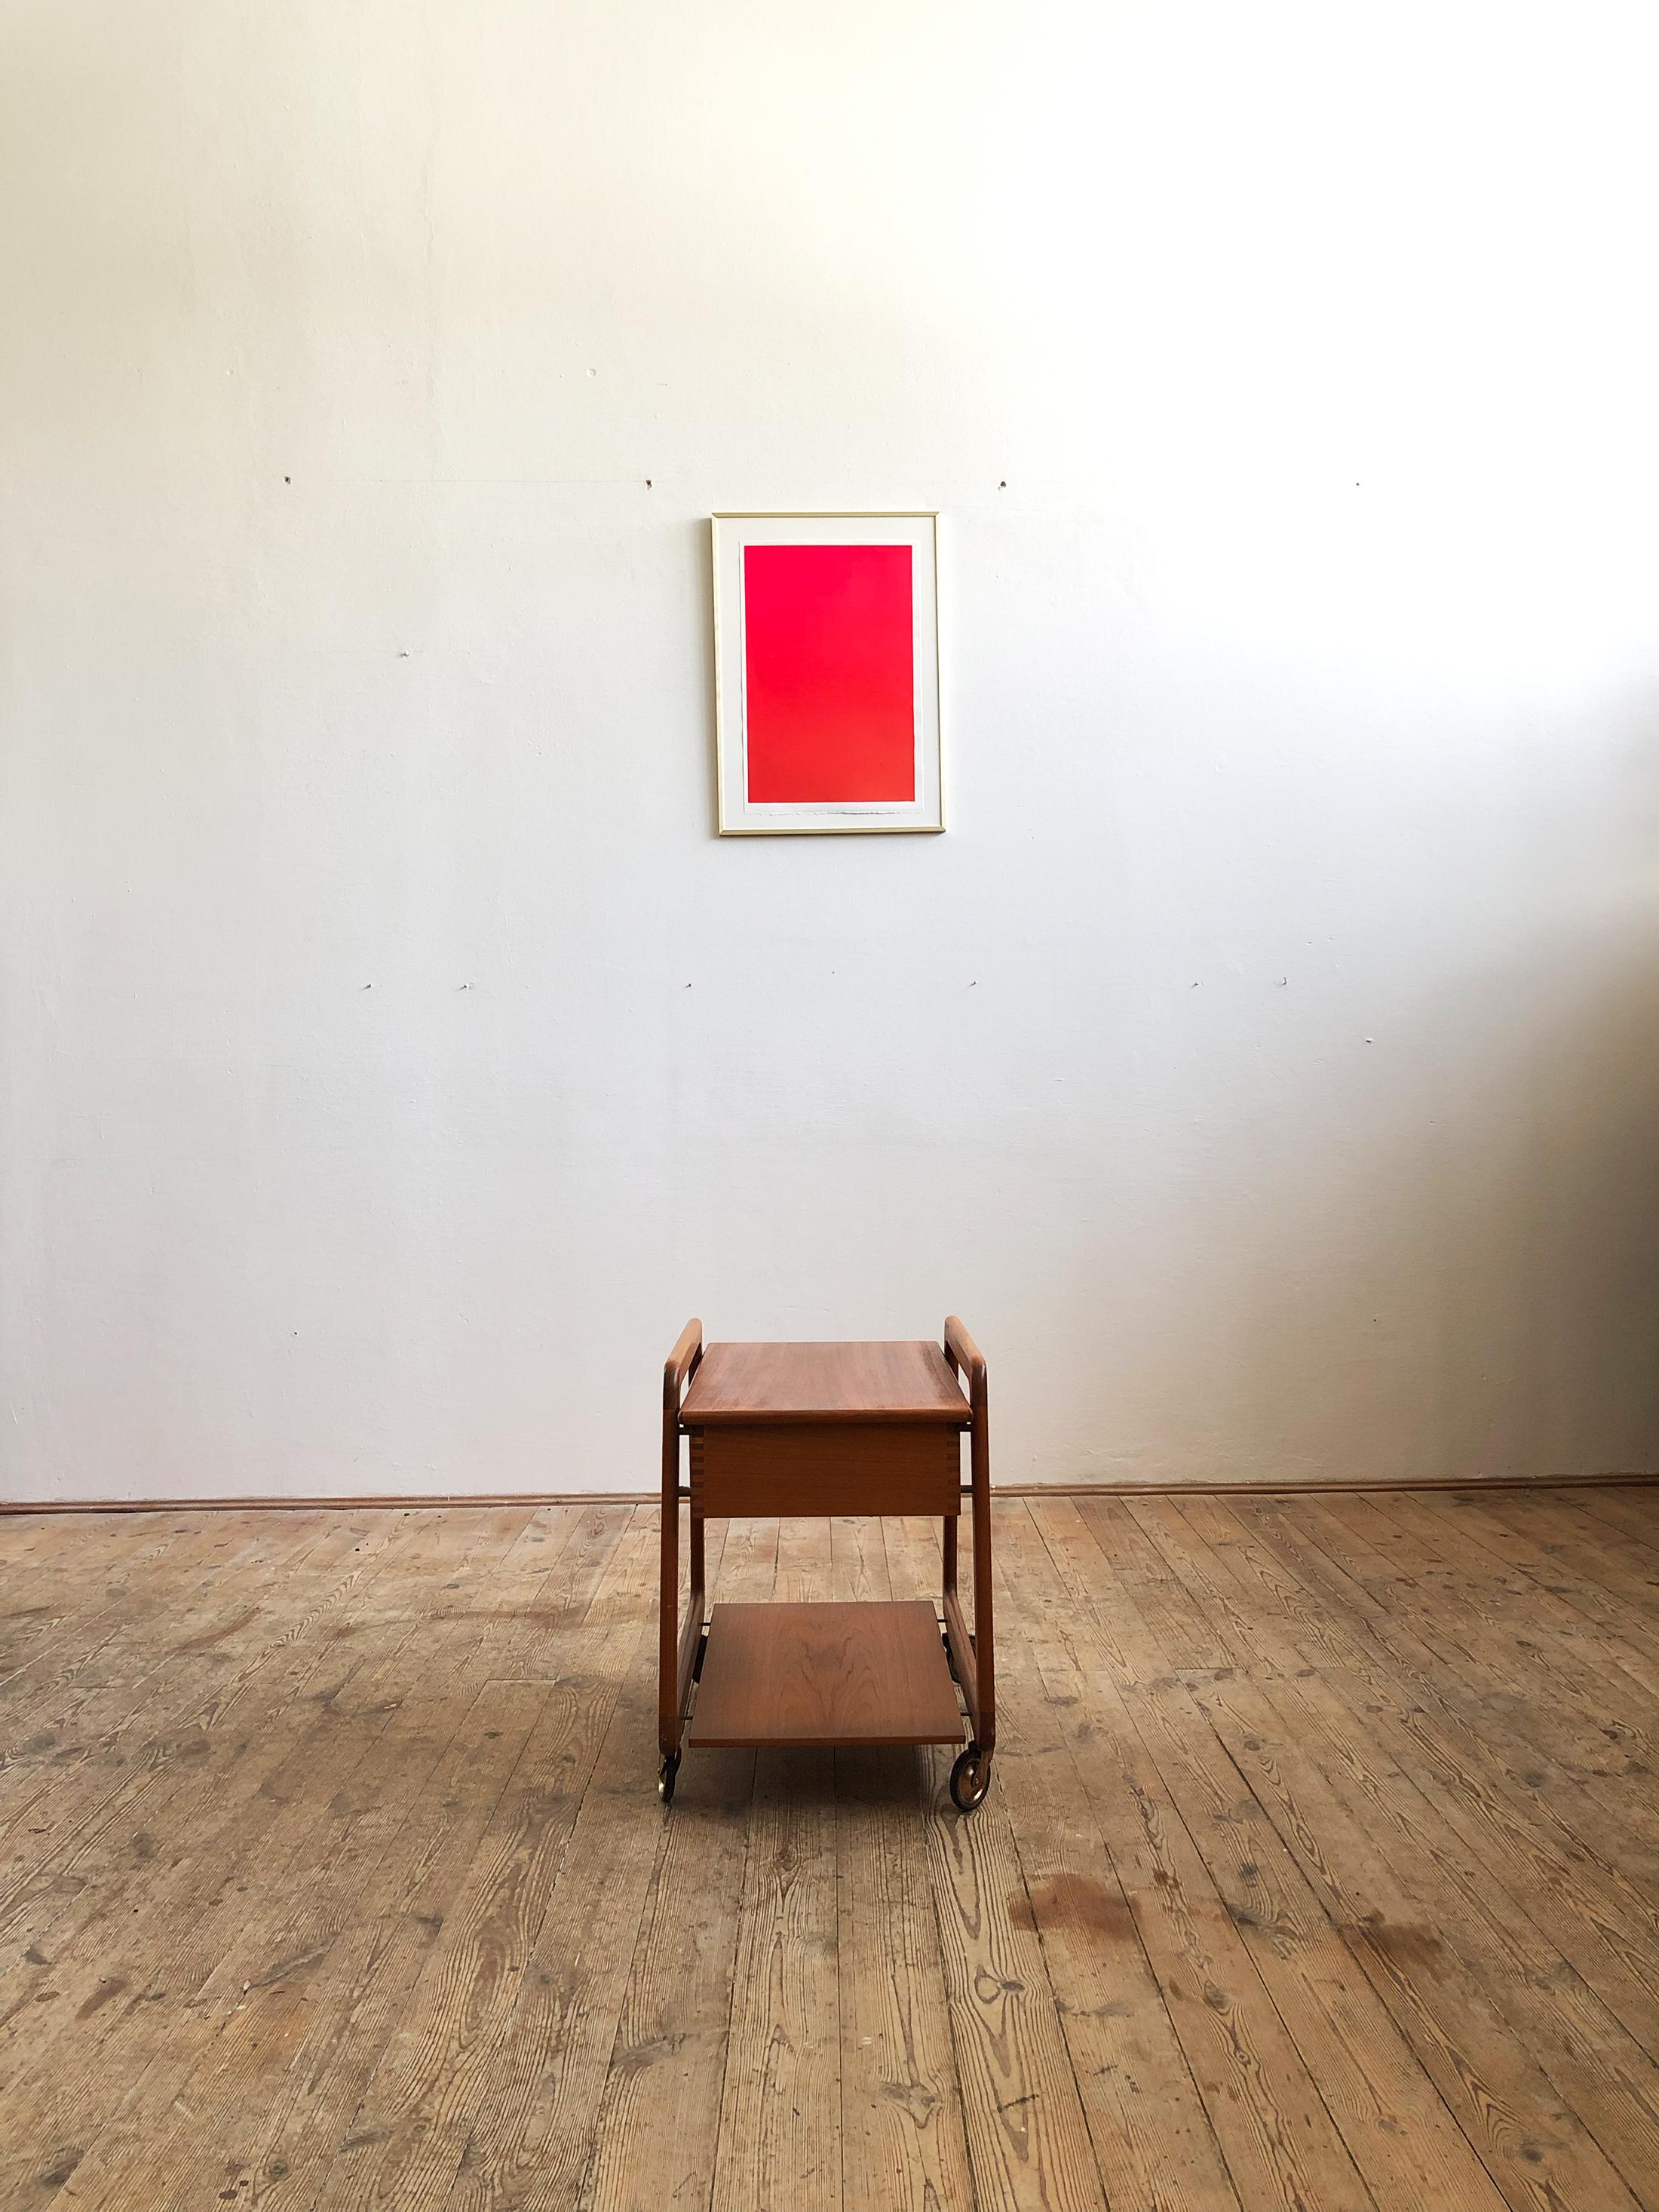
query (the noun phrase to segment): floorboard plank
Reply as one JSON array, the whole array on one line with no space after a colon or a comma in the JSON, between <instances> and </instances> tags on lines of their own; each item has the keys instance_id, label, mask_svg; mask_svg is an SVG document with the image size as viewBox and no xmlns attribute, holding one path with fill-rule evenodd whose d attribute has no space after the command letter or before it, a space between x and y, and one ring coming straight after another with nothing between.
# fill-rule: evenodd
<instances>
[{"instance_id":1,"label":"floorboard plank","mask_svg":"<svg viewBox=\"0 0 1659 2212\"><path fill-rule=\"evenodd\" d=\"M1468 1738L1486 1753L1502 1753L1511 1772L1547 1803L1551 1816L1644 1895L1651 1897L1659 1881L1659 1814L1644 1789L1620 1792L1613 1784L1630 1777L1631 1760L1600 1740L1583 1721L1518 1686L1503 1668L1468 1646L1480 1644L1479 1626L1456 1612L1443 1617L1420 1604L1407 1577L1384 1606L1359 1587L1322 1549L1316 1500L1289 1516L1279 1504L1240 1500L1233 1510L1297 1581L1318 1634L1331 1630L1350 1663L1373 1652L1386 1674L1406 1680L1425 1698L1453 1714Z\"/></svg>"},{"instance_id":2,"label":"floorboard plank","mask_svg":"<svg viewBox=\"0 0 1659 2212\"><path fill-rule=\"evenodd\" d=\"M1091 2212L1103 2202L1099 2177L1030 1899L1019 1868L1003 1799L994 1786L979 1811L967 1819L941 1810L927 1826L934 1899L976 2204L987 2212Z\"/></svg>"},{"instance_id":3,"label":"floorboard plank","mask_svg":"<svg viewBox=\"0 0 1659 2212\"><path fill-rule=\"evenodd\" d=\"M168 2212L242 2201L281 2212L1659 2212L1659 1494L1616 1491L995 1501L1001 1731L988 1802L963 1820L944 1793L949 1753L688 1752L672 1810L655 1797L656 1508L625 1504L62 1516L1 1524L0 1838L0 2203ZM837 1518L710 1527L712 1598L938 1599L939 1524Z\"/></svg>"},{"instance_id":4,"label":"floorboard plank","mask_svg":"<svg viewBox=\"0 0 1659 2212\"><path fill-rule=\"evenodd\" d=\"M585 2212L654 2212L654 2207L708 2204L714 2167L731 2009L744 1856L731 1839L746 1820L752 1794L755 1753L729 1750L689 1760L671 1812L660 1816L661 1838L599 2105L581 2203Z\"/></svg>"},{"instance_id":5,"label":"floorboard plank","mask_svg":"<svg viewBox=\"0 0 1659 2212\"><path fill-rule=\"evenodd\" d=\"M385 1653L355 1671L356 1692L329 1699L329 1738L298 1763L284 1753L277 1777L248 1802L248 1817L217 1838L188 1831L175 1881L147 1893L146 1910L163 1935L133 1954L132 1993L121 2006L99 2004L103 1984L70 2015L96 2017L95 2028L81 2030L79 2087L109 2075L137 2083L117 2112L112 2136L98 2140L99 2161L166 2135L185 2081L204 2063L210 2081L216 2081L216 2042L245 1982L261 1992L290 1978L272 1969L295 1960L319 1966L333 1939L294 1942L283 1930L336 1892L347 1917L358 1910L362 1842L372 1828L401 1828L408 1792L417 1791L422 1771L437 1760L479 1692L482 1675L464 1646L446 1656L441 1629L424 1644L386 1621ZM77 2081L69 2069L57 2068L46 2097L33 2104L30 2124L40 2128L57 2109L72 2122ZM416 1707L403 1695L410 1682L436 1674L440 1723L416 1729L407 1720L431 1713L432 1699ZM487 1526L474 1530L462 1558L507 1539ZM77 2194L90 2191L96 2164L77 2180ZM73 1984L60 1991L60 2015L76 1994ZM112 2202L120 2203L128 2183L118 2175ZM372 1845L375 1862L386 1860L380 1835ZM118 1953L90 1962L92 1968L118 1963ZM182 2118L194 2126L193 2106L183 2105Z\"/></svg>"},{"instance_id":6,"label":"floorboard plank","mask_svg":"<svg viewBox=\"0 0 1659 2212\"><path fill-rule=\"evenodd\" d=\"M1477 2154L1346 1948L1203 1710L1206 1683L1193 1677L1158 1677L1137 1640L1133 1617L1123 1625L1131 1658L1149 1677L1127 1692L1131 1716L1285 2023L1316 2074L1328 2108L1379 2207L1408 2209L1432 2201L1494 2209L1503 2200ZM1160 1551L1177 1575L1188 1555L1177 1542ZM1230 1668L1208 1678L1225 1686L1245 1678L1242 1670ZM1192 1589L1195 1603L1204 1601L1200 1583Z\"/></svg>"},{"instance_id":7,"label":"floorboard plank","mask_svg":"<svg viewBox=\"0 0 1659 2212\"><path fill-rule=\"evenodd\" d=\"M1045 1689L1035 1644L1026 1624L1051 1587L1047 1562L1035 1549L1005 1543L997 1581L1004 1652L1001 1741L995 1759L1029 1901L1107 2200L1158 2212L1238 2212L1239 2199L1109 1846L1058 1723L1056 1708L1071 1709L1072 1693Z\"/></svg>"},{"instance_id":8,"label":"floorboard plank","mask_svg":"<svg viewBox=\"0 0 1659 2212\"><path fill-rule=\"evenodd\" d=\"M1650 2202L1630 2187L1632 2174L1659 2171L1642 2163L1653 2124L1648 2082L1597 2081L1600 2057L1593 2049L1575 2058L1559 2033L1536 2051L1540 2009L1531 2002L1525 1951L1494 1959L1492 1941L1442 1878L1411 1828L1382 1818L1381 1793L1354 1793L1333 1779L1334 1761L1314 1755L1297 1715L1277 1713L1271 1692L1242 1681L1218 1683L1199 1695L1260 1802L1271 1809L1282 1842L1323 1895L1330 1915L1512 2203L1536 2201L1585 2212ZM1614 2115L1630 2142L1607 2142L1607 2120ZM1565 1982L1558 1977L1549 2002L1561 2003Z\"/></svg>"},{"instance_id":9,"label":"floorboard plank","mask_svg":"<svg viewBox=\"0 0 1659 2212\"><path fill-rule=\"evenodd\" d=\"M1489 1768L1479 1770L1407 1691L1384 1701L1346 1669L1311 1668L1294 1640L1295 1622L1281 1608L1257 1602L1254 1639L1264 1663L1248 1670L1253 1681L1292 1685L1296 1699L1324 1733L1339 1742L1353 1735L1371 1742L1410 1778L1418 1794L1516 1903L1560 1945L1563 1954L1644 2049L1659 2051L1659 1952L1651 1927L1584 1853L1551 1829L1533 1799L1512 1791ZM1182 1504L1163 1500L1159 1508L1171 1523L1166 1553L1198 1589L1222 1589L1229 1578L1247 1572L1237 1562L1237 1524L1213 1501Z\"/></svg>"},{"instance_id":10,"label":"floorboard plank","mask_svg":"<svg viewBox=\"0 0 1659 2212\"><path fill-rule=\"evenodd\" d=\"M1577 1509L1594 1522L1613 1528L1630 1543L1642 1545L1649 1551L1659 1554L1659 1481L1639 1486L1588 1488L1572 1499Z\"/></svg>"},{"instance_id":11,"label":"floorboard plank","mask_svg":"<svg viewBox=\"0 0 1659 2212\"><path fill-rule=\"evenodd\" d=\"M842 2200L838 2064L841 2033L838 1982L833 1754L826 1750L762 1751L757 1756L738 1923L738 1941L713 2196L715 2212L754 2212L754 2207L793 2206L804 2212L839 2206Z\"/></svg>"},{"instance_id":12,"label":"floorboard plank","mask_svg":"<svg viewBox=\"0 0 1659 2212\"><path fill-rule=\"evenodd\" d=\"M1152 1674L1141 1673L1124 1641L1125 1607L1108 1595L1097 1611L1093 1595L1101 1583L1094 1533L1067 1500L1033 1504L1032 1517L1069 1604L1048 1615L1052 1632L1040 1643L1040 1669L1052 1692L1063 1699L1066 1735L1243 2204L1251 2212L1374 2212L1375 2202L1326 2106L1311 2057L1298 2050L1252 1959L1217 1884L1142 1740L1125 1698L1137 1684L1169 1679L1159 1647L1151 1647Z\"/></svg>"},{"instance_id":13,"label":"floorboard plank","mask_svg":"<svg viewBox=\"0 0 1659 2212\"><path fill-rule=\"evenodd\" d=\"M744 1843L744 1861L712 2194L714 2212L789 2204L808 2212L842 2203L837 2057L840 2040L839 1972L835 1866L833 1753L805 1749L757 1753ZM772 1535L721 1576L720 1594L734 1600L804 1602L829 1595L832 1547L829 1521L788 1520L750 1524ZM773 1574L765 1586L769 1548Z\"/></svg>"}]
</instances>

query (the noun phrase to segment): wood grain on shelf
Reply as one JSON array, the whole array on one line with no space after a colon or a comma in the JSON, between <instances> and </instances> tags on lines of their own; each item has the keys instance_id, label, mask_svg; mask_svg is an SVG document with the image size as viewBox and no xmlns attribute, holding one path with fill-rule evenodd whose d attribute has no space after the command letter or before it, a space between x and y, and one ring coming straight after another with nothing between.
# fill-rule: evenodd
<instances>
[{"instance_id":1,"label":"wood grain on shelf","mask_svg":"<svg viewBox=\"0 0 1659 2212\"><path fill-rule=\"evenodd\" d=\"M715 1603L711 1613L707 1652L689 1733L690 1745L900 1745L961 1741L962 1722L933 1606L923 1600L894 1601L745 1604Z\"/></svg>"}]
</instances>

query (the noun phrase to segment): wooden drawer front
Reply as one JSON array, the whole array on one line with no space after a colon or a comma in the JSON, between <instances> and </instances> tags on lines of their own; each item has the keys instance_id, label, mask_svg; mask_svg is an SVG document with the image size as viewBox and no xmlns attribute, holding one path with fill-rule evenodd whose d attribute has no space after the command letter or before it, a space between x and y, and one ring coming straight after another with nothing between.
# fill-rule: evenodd
<instances>
[{"instance_id":1,"label":"wooden drawer front","mask_svg":"<svg viewBox=\"0 0 1659 2212\"><path fill-rule=\"evenodd\" d=\"M859 1423L820 1425L805 1424L758 1425L691 1431L690 1490L693 1511L714 1517L802 1516L847 1514L955 1516L960 1511L960 1431L940 1425Z\"/></svg>"}]
</instances>

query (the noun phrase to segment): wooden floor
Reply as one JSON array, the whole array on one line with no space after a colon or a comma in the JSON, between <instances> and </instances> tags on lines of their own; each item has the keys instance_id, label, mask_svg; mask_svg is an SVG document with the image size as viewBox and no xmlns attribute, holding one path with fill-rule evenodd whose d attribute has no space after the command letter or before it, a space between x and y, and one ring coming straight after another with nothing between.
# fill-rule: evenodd
<instances>
[{"instance_id":1,"label":"wooden floor","mask_svg":"<svg viewBox=\"0 0 1659 2212\"><path fill-rule=\"evenodd\" d=\"M1002 1741L985 1808L963 1820L941 1799L948 1753L688 1753L672 1813L654 1797L654 1510L626 1507L155 1514L0 1520L0 2204L144 2212L718 2208L720 2212L1103 2206L1120 2211L1624 2211L1659 2199L1659 1489L998 1504ZM715 1590L730 1597L903 1595L932 1589L939 1562L927 1524L843 1521L711 1530Z\"/></svg>"}]
</instances>

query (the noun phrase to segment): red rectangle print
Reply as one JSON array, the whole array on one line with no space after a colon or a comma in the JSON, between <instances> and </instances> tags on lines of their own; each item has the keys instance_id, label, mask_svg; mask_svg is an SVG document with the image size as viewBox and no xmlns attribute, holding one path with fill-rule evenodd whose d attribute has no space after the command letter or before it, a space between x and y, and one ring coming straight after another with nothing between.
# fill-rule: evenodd
<instances>
[{"instance_id":1,"label":"red rectangle print","mask_svg":"<svg viewBox=\"0 0 1659 2212\"><path fill-rule=\"evenodd\" d=\"M744 549L745 714L747 797L755 803L909 802L915 799L912 551L908 545L750 544Z\"/></svg>"}]
</instances>

